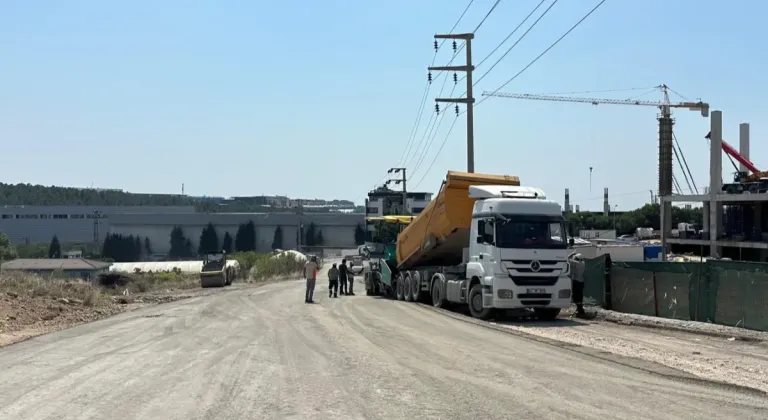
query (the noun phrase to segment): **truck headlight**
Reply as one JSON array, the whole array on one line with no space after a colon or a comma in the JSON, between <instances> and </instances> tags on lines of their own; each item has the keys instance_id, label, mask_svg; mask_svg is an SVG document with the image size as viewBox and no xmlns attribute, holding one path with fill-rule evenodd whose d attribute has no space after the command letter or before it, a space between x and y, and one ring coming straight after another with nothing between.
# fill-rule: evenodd
<instances>
[{"instance_id":1,"label":"truck headlight","mask_svg":"<svg viewBox=\"0 0 768 420\"><path fill-rule=\"evenodd\" d=\"M497 292L497 297L501 299L511 299L515 296L514 295L513 291L508 289L498 289Z\"/></svg>"},{"instance_id":2,"label":"truck headlight","mask_svg":"<svg viewBox=\"0 0 768 420\"><path fill-rule=\"evenodd\" d=\"M571 297L571 289L562 289L558 291L558 298L562 299L566 299Z\"/></svg>"}]
</instances>

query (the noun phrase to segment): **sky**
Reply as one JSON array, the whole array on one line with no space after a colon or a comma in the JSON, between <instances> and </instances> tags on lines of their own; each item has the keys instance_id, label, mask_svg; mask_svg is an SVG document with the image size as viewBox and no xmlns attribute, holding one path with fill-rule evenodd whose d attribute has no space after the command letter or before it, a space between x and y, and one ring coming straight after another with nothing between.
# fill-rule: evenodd
<instances>
[{"instance_id":1,"label":"sky","mask_svg":"<svg viewBox=\"0 0 768 420\"><path fill-rule=\"evenodd\" d=\"M448 32L470 2L464 0L378 1L185 1L5 0L0 5L0 139L6 151L0 155L3 182L125 189L132 192L179 193L183 182L186 194L217 196L276 194L304 198L349 199L362 204L367 192L387 177L387 168L406 164L409 190L436 192L448 170L466 170L466 115L457 118L450 107L439 124L430 124L443 78L432 84L410 153L405 154L426 84L428 65L447 65L453 55L448 42L434 55L433 34ZM557 45L500 91L520 93L576 93L599 98L661 100L661 94L648 88L665 83L684 97L670 95L673 102L699 98L723 113L724 139L738 147L738 124L751 122L751 159L768 170L766 127L758 116L767 114L768 87L765 83L768 29L764 24L768 3L748 0L726 3L712 0L609 0ZM475 106L475 172L518 175L523 185L540 187L561 203L565 187L570 189L572 203L587 209L602 209L602 189L608 187L612 206L624 211L646 204L657 185L658 132L655 107L600 105L490 98ZM493 91L515 75L596 5L599 0L562 0L473 88L478 101L483 90ZM477 81L553 1L547 0L528 22L492 55L487 56L541 0L502 0L475 34L471 47L475 64ZM709 120L694 111L675 110L675 133L699 188L707 184ZM454 32L473 32L495 0L474 0ZM731 164L724 158L724 178L731 179ZM449 96L454 83L450 79L441 96ZM463 94L465 86L459 85L452 96ZM463 64L463 51L454 64ZM681 171L675 173L685 187Z\"/></svg>"}]
</instances>

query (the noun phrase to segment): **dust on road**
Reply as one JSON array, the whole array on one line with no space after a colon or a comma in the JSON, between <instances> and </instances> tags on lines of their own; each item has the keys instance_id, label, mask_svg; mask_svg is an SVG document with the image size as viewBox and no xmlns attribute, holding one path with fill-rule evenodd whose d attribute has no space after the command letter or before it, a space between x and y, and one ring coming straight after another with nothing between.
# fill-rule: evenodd
<instances>
[{"instance_id":1,"label":"dust on road","mask_svg":"<svg viewBox=\"0 0 768 420\"><path fill-rule=\"evenodd\" d=\"M318 280L315 305L303 304L304 281L293 281L181 301L144 309L32 339L0 350L0 418L15 419L314 419L607 419L764 419L768 404L766 397L736 389L672 379L554 346L467 323L414 304L362 296L360 277L355 280L358 296L328 299L325 278Z\"/></svg>"}]
</instances>

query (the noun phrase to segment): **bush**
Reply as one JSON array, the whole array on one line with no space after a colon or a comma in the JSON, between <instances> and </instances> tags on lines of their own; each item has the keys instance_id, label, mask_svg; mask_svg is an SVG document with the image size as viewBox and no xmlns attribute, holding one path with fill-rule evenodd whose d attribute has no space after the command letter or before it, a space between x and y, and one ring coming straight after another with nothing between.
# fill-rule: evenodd
<instances>
[{"instance_id":1,"label":"bush","mask_svg":"<svg viewBox=\"0 0 768 420\"><path fill-rule=\"evenodd\" d=\"M9 293L14 293L21 296L61 298L82 301L84 305L97 306L109 302L103 288L88 281L56 278L55 276L42 276L33 274L12 272L3 274L0 278L0 290Z\"/></svg>"},{"instance_id":2,"label":"bush","mask_svg":"<svg viewBox=\"0 0 768 420\"><path fill-rule=\"evenodd\" d=\"M132 274L116 273L107 273L103 274L98 277L98 284L107 289L120 289L119 291L126 289L130 292L146 292L158 289L179 289L196 288L200 286L199 274L186 274L177 269L171 271L143 273L139 271Z\"/></svg>"},{"instance_id":3,"label":"bush","mask_svg":"<svg viewBox=\"0 0 768 420\"><path fill-rule=\"evenodd\" d=\"M232 258L238 261L242 273L247 273L247 281L263 281L270 278L295 274L303 268L304 262L295 255L290 253L277 254L271 253L243 252L232 254Z\"/></svg>"}]
</instances>

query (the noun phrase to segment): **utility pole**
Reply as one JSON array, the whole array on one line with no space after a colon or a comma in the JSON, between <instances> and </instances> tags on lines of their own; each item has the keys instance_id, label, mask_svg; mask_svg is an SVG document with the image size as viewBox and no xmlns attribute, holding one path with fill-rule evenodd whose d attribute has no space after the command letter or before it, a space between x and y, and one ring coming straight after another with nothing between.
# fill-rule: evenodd
<instances>
[{"instance_id":1,"label":"utility pole","mask_svg":"<svg viewBox=\"0 0 768 420\"><path fill-rule=\"evenodd\" d=\"M388 170L388 174L395 173L402 173L402 179L391 179L386 181L387 185L394 181L397 185L398 184L402 183L402 215L409 214L407 207L407 194L406 181L407 183L406 174L406 168L391 168Z\"/></svg>"},{"instance_id":2,"label":"utility pole","mask_svg":"<svg viewBox=\"0 0 768 420\"><path fill-rule=\"evenodd\" d=\"M94 252L100 254L99 244L100 240L99 226L102 215L99 210L94 210L93 215L93 234Z\"/></svg>"},{"instance_id":3,"label":"utility pole","mask_svg":"<svg viewBox=\"0 0 768 420\"><path fill-rule=\"evenodd\" d=\"M466 64L462 66L446 66L428 67L428 71L462 71L466 72L466 98L435 98L436 102L462 103L467 105L466 111L467 119L467 172L474 173L474 143L473 110L474 100L472 87L473 81L472 75L473 73L471 42L474 37L474 33L466 33L462 34L437 34L434 36L435 40L435 49L438 50L438 39L453 39L453 49L456 50L456 40L465 40ZM439 103L434 106L439 113ZM456 79L454 74L454 81Z\"/></svg>"},{"instance_id":4,"label":"utility pole","mask_svg":"<svg viewBox=\"0 0 768 420\"><path fill-rule=\"evenodd\" d=\"M297 214L298 218L297 231L297 251L301 252L302 248L303 232L303 220L302 214L303 216L302 200L297 198Z\"/></svg>"}]
</instances>

